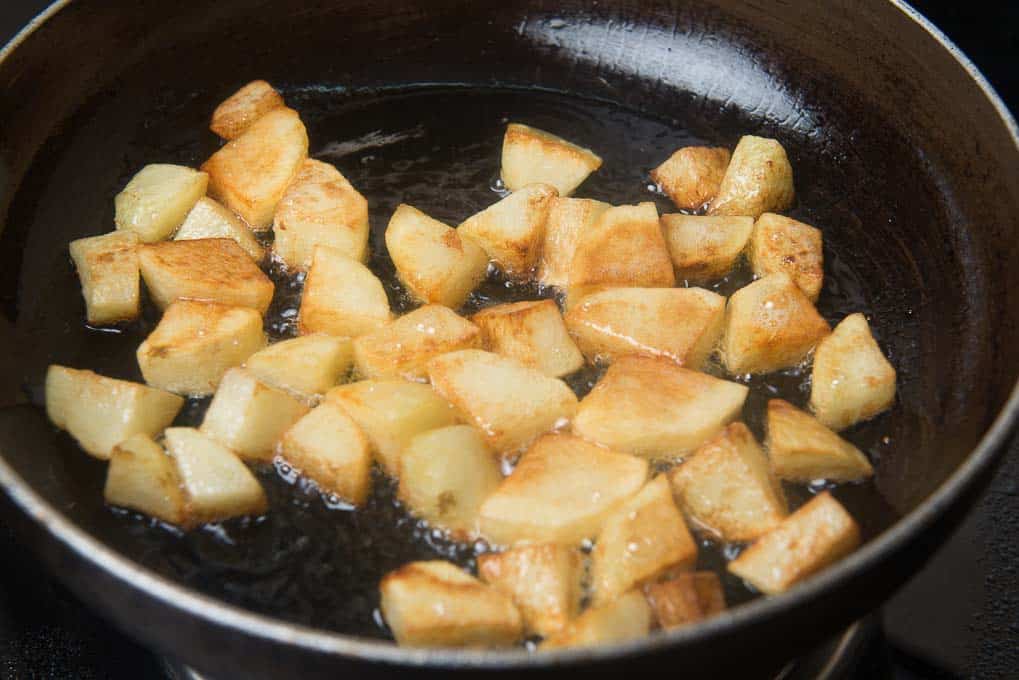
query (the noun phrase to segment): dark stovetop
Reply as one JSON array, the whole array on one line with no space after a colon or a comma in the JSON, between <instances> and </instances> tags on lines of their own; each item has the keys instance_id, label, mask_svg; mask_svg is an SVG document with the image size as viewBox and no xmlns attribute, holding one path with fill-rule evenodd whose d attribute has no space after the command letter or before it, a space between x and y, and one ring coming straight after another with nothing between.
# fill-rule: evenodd
<instances>
[{"instance_id":1,"label":"dark stovetop","mask_svg":"<svg viewBox=\"0 0 1019 680\"><path fill-rule=\"evenodd\" d=\"M955 536L925 569L885 607L881 615L881 632L860 659L854 677L920 680L961 677L984 678L1019 677L1019 581L1019 444L1014 445L988 492ZM0 678L150 679L164 677L158 659L84 608L68 591L50 579L4 526L0 524ZM1019 106L1019 4L1002 0L973 0L967 3L919 0L912 3L953 39L987 76L1013 110ZM43 0L0 0L0 45L48 3Z\"/></svg>"}]
</instances>

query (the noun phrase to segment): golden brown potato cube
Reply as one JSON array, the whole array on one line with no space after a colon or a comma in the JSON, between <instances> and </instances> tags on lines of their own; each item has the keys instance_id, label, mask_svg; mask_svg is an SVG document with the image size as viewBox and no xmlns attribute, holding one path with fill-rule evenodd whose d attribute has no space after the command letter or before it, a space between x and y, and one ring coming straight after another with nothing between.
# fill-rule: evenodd
<instances>
[{"instance_id":1,"label":"golden brown potato cube","mask_svg":"<svg viewBox=\"0 0 1019 680\"><path fill-rule=\"evenodd\" d=\"M416 647L459 647L482 648L509 646L517 642L523 634L520 614L507 595L481 582L452 564L444 561L425 561L410 563L386 575L380 584L382 613L398 644Z\"/></svg>"},{"instance_id":2,"label":"golden brown potato cube","mask_svg":"<svg viewBox=\"0 0 1019 680\"><path fill-rule=\"evenodd\" d=\"M563 290L567 288L570 270L577 244L582 235L589 229L603 212L611 207L608 203L596 200L561 197L553 198L546 224L544 241L541 251L538 272L538 279L544 286L555 286Z\"/></svg>"},{"instance_id":3,"label":"golden brown potato cube","mask_svg":"<svg viewBox=\"0 0 1019 680\"><path fill-rule=\"evenodd\" d=\"M478 536L481 503L501 484L502 476L497 458L474 428L466 425L456 425L432 430L416 435L400 455L400 475L398 497L412 513L427 520L432 526L447 530L460 541Z\"/></svg>"},{"instance_id":4,"label":"golden brown potato cube","mask_svg":"<svg viewBox=\"0 0 1019 680\"><path fill-rule=\"evenodd\" d=\"M137 252L139 240L135 232L118 231L98 236L78 239L70 243L70 254L77 270L86 307L86 317L89 325L100 326L133 319L138 316L140 300L139 268Z\"/></svg>"},{"instance_id":5,"label":"golden brown potato cube","mask_svg":"<svg viewBox=\"0 0 1019 680\"><path fill-rule=\"evenodd\" d=\"M697 558L697 546L674 502L668 479L660 474L637 494L619 507L606 519L593 551L591 584L594 605L606 603L622 595L632 588L671 571L692 568Z\"/></svg>"},{"instance_id":6,"label":"golden brown potato cube","mask_svg":"<svg viewBox=\"0 0 1019 680\"><path fill-rule=\"evenodd\" d=\"M641 355L667 358L686 367L699 369L714 351L723 330L725 298L715 293L698 288L612 288L587 296L568 310L565 318L568 329L587 359L594 362L607 363L625 355Z\"/></svg>"},{"instance_id":7,"label":"golden brown potato cube","mask_svg":"<svg viewBox=\"0 0 1019 680\"><path fill-rule=\"evenodd\" d=\"M554 186L561 196L568 196L593 172L601 166L603 160L591 151L542 130L516 123L509 123L504 137L501 162L501 177L507 189L516 191L529 184L542 183Z\"/></svg>"},{"instance_id":8,"label":"golden brown potato cube","mask_svg":"<svg viewBox=\"0 0 1019 680\"><path fill-rule=\"evenodd\" d=\"M797 510L772 531L753 544L728 564L728 570L766 594L780 593L854 551L860 544L859 528L853 518L829 492L825 491Z\"/></svg>"},{"instance_id":9,"label":"golden brown potato cube","mask_svg":"<svg viewBox=\"0 0 1019 680\"><path fill-rule=\"evenodd\" d=\"M245 363L245 367L260 380L274 387L288 391L307 401L323 394L343 380L349 374L353 361L353 348L349 338L337 337L321 334L312 334L275 343L251 355Z\"/></svg>"},{"instance_id":10,"label":"golden brown potato cube","mask_svg":"<svg viewBox=\"0 0 1019 680\"><path fill-rule=\"evenodd\" d=\"M768 402L767 413L767 439L766 444L773 472L780 479L801 482L823 479L838 482L857 481L873 475L873 468L864 454L849 442L843 439L812 416L796 408L784 400L773 399Z\"/></svg>"},{"instance_id":11,"label":"golden brown potato cube","mask_svg":"<svg viewBox=\"0 0 1019 680\"><path fill-rule=\"evenodd\" d=\"M358 374L363 378L401 378L420 381L427 378L427 363L436 356L461 349L481 347L481 337L479 327L442 305L425 305L374 331L360 336L353 343L355 363Z\"/></svg>"},{"instance_id":12,"label":"golden brown potato cube","mask_svg":"<svg viewBox=\"0 0 1019 680\"><path fill-rule=\"evenodd\" d=\"M320 333L354 338L382 327L390 321L392 317L386 292L381 282L366 266L329 247L320 245L315 248L312 264L306 279L299 312L299 326L301 334Z\"/></svg>"},{"instance_id":13,"label":"golden brown potato cube","mask_svg":"<svg viewBox=\"0 0 1019 680\"><path fill-rule=\"evenodd\" d=\"M607 519L619 505L638 491L647 479L648 465L644 460L615 452L570 435L550 434L538 439L523 456L513 471L481 506L481 531L492 543L512 545L521 542L552 542L573 546L596 536Z\"/></svg>"},{"instance_id":14,"label":"golden brown potato cube","mask_svg":"<svg viewBox=\"0 0 1019 680\"><path fill-rule=\"evenodd\" d=\"M500 267L507 276L520 279L530 278L536 266L545 234L545 227L552 201L558 194L553 186L546 184L529 184L469 218L461 224L458 230L461 235L473 238Z\"/></svg>"},{"instance_id":15,"label":"golden brown potato cube","mask_svg":"<svg viewBox=\"0 0 1019 680\"><path fill-rule=\"evenodd\" d=\"M174 460L148 435L136 434L115 446L110 457L104 489L104 499L107 504L134 510L171 524L182 525L186 522L187 501Z\"/></svg>"},{"instance_id":16,"label":"golden brown potato cube","mask_svg":"<svg viewBox=\"0 0 1019 680\"><path fill-rule=\"evenodd\" d=\"M575 548L552 543L539 543L531 545L524 545L498 553L487 553L478 557L478 574L482 580L511 597L522 615L526 634L547 637L558 633L579 613L584 569L582 554Z\"/></svg>"},{"instance_id":17,"label":"golden brown potato cube","mask_svg":"<svg viewBox=\"0 0 1019 680\"><path fill-rule=\"evenodd\" d=\"M644 596L638 590L633 590L607 603L589 608L566 626L564 630L548 639L541 645L540 649L552 649L572 647L598 646L641 638L650 633L653 620L653 613Z\"/></svg>"},{"instance_id":18,"label":"golden brown potato cube","mask_svg":"<svg viewBox=\"0 0 1019 680\"><path fill-rule=\"evenodd\" d=\"M837 432L859 422L868 419L890 408L894 402L896 390L896 371L885 357L873 336L866 318L859 313L848 316L836 326L835 331L818 345L814 359L810 405L819 421Z\"/></svg>"},{"instance_id":19,"label":"golden brown potato cube","mask_svg":"<svg viewBox=\"0 0 1019 680\"><path fill-rule=\"evenodd\" d=\"M307 157L308 141L306 130L296 111L286 108L278 108L264 114L248 127L242 134L219 149L201 167L209 176L208 190L211 196L239 215L256 231L264 231L271 227L276 207Z\"/></svg>"},{"instance_id":20,"label":"golden brown potato cube","mask_svg":"<svg viewBox=\"0 0 1019 680\"><path fill-rule=\"evenodd\" d=\"M52 364L48 369L45 384L46 411L49 418L58 428L65 430L92 456L107 460L116 445L136 434L142 434L153 437L172 422L185 401L177 395L136 383L102 376L87 370L78 370Z\"/></svg>"},{"instance_id":21,"label":"golden brown potato cube","mask_svg":"<svg viewBox=\"0 0 1019 680\"><path fill-rule=\"evenodd\" d=\"M469 295L487 276L488 256L484 249L468 236L408 205L400 204L388 224L385 236L386 245L400 279L413 297L426 303L440 304L455 309L463 305Z\"/></svg>"},{"instance_id":22,"label":"golden brown potato cube","mask_svg":"<svg viewBox=\"0 0 1019 680\"><path fill-rule=\"evenodd\" d=\"M752 234L754 222L753 218L741 216L698 216L678 214L662 215L661 221L668 249L675 267L677 280L695 283L702 283L723 277L733 269L746 247Z\"/></svg>"},{"instance_id":23,"label":"golden brown potato cube","mask_svg":"<svg viewBox=\"0 0 1019 680\"><path fill-rule=\"evenodd\" d=\"M250 308L229 306L213 303L180 300L170 305L157 326L137 350L137 359L143 376L147 384L179 394L201 396L212 394L227 369L243 364L246 359L266 345L260 313Z\"/></svg>"},{"instance_id":24,"label":"golden brown potato cube","mask_svg":"<svg viewBox=\"0 0 1019 680\"><path fill-rule=\"evenodd\" d=\"M675 284L675 276L654 203L645 202L635 206L629 205L612 207L602 213L591 227L579 238L570 267L567 301L570 307L586 295L608 288L619 287L672 288Z\"/></svg>"},{"instance_id":25,"label":"golden brown potato cube","mask_svg":"<svg viewBox=\"0 0 1019 680\"><path fill-rule=\"evenodd\" d=\"M511 359L480 350L462 350L437 357L428 364L428 372L433 387L438 394L454 405L463 418L480 430L491 447L504 456L511 456L542 434L551 430L561 422L572 418L577 408L577 397L565 383Z\"/></svg>"},{"instance_id":26,"label":"golden brown potato cube","mask_svg":"<svg viewBox=\"0 0 1019 680\"><path fill-rule=\"evenodd\" d=\"M695 454L670 473L671 483L678 503L688 517L700 527L727 541L739 542L755 540L778 526L788 511L781 485L771 472L768 461L750 432L743 423L737 422L728 426L723 433L697 450Z\"/></svg>"},{"instance_id":27,"label":"golden brown potato cube","mask_svg":"<svg viewBox=\"0 0 1019 680\"><path fill-rule=\"evenodd\" d=\"M748 390L745 386L680 367L668 359L630 356L618 359L608 370L592 391L582 400L573 424L573 430L576 434L619 451L654 459L669 459L679 457L693 450L716 435L728 423L739 417Z\"/></svg>"},{"instance_id":28,"label":"golden brown potato cube","mask_svg":"<svg viewBox=\"0 0 1019 680\"><path fill-rule=\"evenodd\" d=\"M560 377L574 372L583 366L585 359L569 334L558 307L553 300L543 300L502 304L487 308L475 314L472 320L481 330L484 347L488 350L512 359L552 377Z\"/></svg>"},{"instance_id":29,"label":"golden brown potato cube","mask_svg":"<svg viewBox=\"0 0 1019 680\"><path fill-rule=\"evenodd\" d=\"M811 301L816 301L823 284L823 244L821 231L811 226L790 218L771 213L764 213L756 221L750 242L749 257L755 276L762 277L781 271L786 273Z\"/></svg>"},{"instance_id":30,"label":"golden brown potato cube","mask_svg":"<svg viewBox=\"0 0 1019 680\"><path fill-rule=\"evenodd\" d=\"M306 477L315 481L321 491L333 493L355 506L363 505L370 491L372 457L368 438L350 416L338 404L326 402L311 410L286 430L280 441L279 454Z\"/></svg>"},{"instance_id":31,"label":"golden brown potato cube","mask_svg":"<svg viewBox=\"0 0 1019 680\"><path fill-rule=\"evenodd\" d=\"M780 212L790 207L795 197L792 168L782 145L777 140L752 136L744 136L740 140L732 156L716 195L709 206L709 215L742 215L756 218L766 212Z\"/></svg>"},{"instance_id":32,"label":"golden brown potato cube","mask_svg":"<svg viewBox=\"0 0 1019 680\"><path fill-rule=\"evenodd\" d=\"M644 591L660 628L667 630L703 620L724 611L726 607L723 589L718 574L708 571L679 574L669 580L646 585Z\"/></svg>"},{"instance_id":33,"label":"golden brown potato cube","mask_svg":"<svg viewBox=\"0 0 1019 680\"><path fill-rule=\"evenodd\" d=\"M720 352L725 367L732 374L765 373L795 366L804 361L812 350L832 331L811 302L786 273L779 272L762 278L739 290L730 297L727 306L724 332Z\"/></svg>"},{"instance_id":34,"label":"golden brown potato cube","mask_svg":"<svg viewBox=\"0 0 1019 680\"><path fill-rule=\"evenodd\" d=\"M273 283L234 240L226 238L171 241L142 245L137 252L142 276L153 300L162 310L179 299L201 300L236 306L249 307L265 314L275 292Z\"/></svg>"},{"instance_id":35,"label":"golden brown potato cube","mask_svg":"<svg viewBox=\"0 0 1019 680\"><path fill-rule=\"evenodd\" d=\"M731 154L728 149L716 147L685 147L676 151L664 162L651 172L651 178L670 198L676 206L682 209L697 210L715 198L729 163Z\"/></svg>"},{"instance_id":36,"label":"golden brown potato cube","mask_svg":"<svg viewBox=\"0 0 1019 680\"><path fill-rule=\"evenodd\" d=\"M141 242L150 243L166 239L181 225L189 212L201 197L205 195L210 179L208 174L183 166L164 164L149 164L137 173L115 198L115 221L117 230L135 232Z\"/></svg>"},{"instance_id":37,"label":"golden brown potato cube","mask_svg":"<svg viewBox=\"0 0 1019 680\"><path fill-rule=\"evenodd\" d=\"M191 210L174 236L174 240L185 240L227 238L232 239L257 263L264 258L264 249L253 234L249 226L237 215L211 198L202 197Z\"/></svg>"},{"instance_id":38,"label":"golden brown potato cube","mask_svg":"<svg viewBox=\"0 0 1019 680\"><path fill-rule=\"evenodd\" d=\"M212 132L227 140L235 139L246 131L250 125L270 111L284 107L284 100L270 84L263 80L255 80L245 85L221 103L213 113L210 128Z\"/></svg>"},{"instance_id":39,"label":"golden brown potato cube","mask_svg":"<svg viewBox=\"0 0 1019 680\"><path fill-rule=\"evenodd\" d=\"M387 473L394 477L399 475L401 453L417 434L430 430L456 424L457 420L455 412L449 403L436 394L429 385L399 380L366 380L336 387L327 392L325 399L342 407L362 429L370 441L373 452Z\"/></svg>"}]
</instances>

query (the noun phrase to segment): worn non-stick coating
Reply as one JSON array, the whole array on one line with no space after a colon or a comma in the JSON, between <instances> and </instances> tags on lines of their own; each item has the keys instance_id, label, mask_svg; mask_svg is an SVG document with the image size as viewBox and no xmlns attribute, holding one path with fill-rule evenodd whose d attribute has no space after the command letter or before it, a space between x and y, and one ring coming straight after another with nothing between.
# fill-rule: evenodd
<instances>
[{"instance_id":1,"label":"worn non-stick coating","mask_svg":"<svg viewBox=\"0 0 1019 680\"><path fill-rule=\"evenodd\" d=\"M394 203L405 200L453 223L496 198L488 184L497 174L499 130L508 116L543 125L604 152L610 163L581 193L618 202L653 199L641 179L670 147L695 140L730 146L746 132L778 137L789 151L797 175L798 214L824 229L829 277L819 307L832 319L865 310L899 371L899 402L892 413L850 434L876 456L877 482L850 499L873 536L902 514L908 517L845 564L793 596L740 608L708 625L635 646L643 663L667 657L679 670L767 669L879 602L931 552L985 477L1002 430L969 462L972 469L914 515L908 515L967 459L1006 402L1017 375L1015 297L1019 166L1013 133L968 71L899 7L881 2L809 3L349 2L302 4L229 0L213 5L73 2L27 39L0 64L0 148L6 217L0 239L0 378L0 453L34 491L90 535L173 579L271 615L354 633L374 604L373 573L434 549L467 560L464 550L424 536L381 497L372 513L360 518L326 510L317 499L267 478L283 520L267 527L227 526L228 536L258 536L231 549L220 536L202 535L184 541L105 510L99 501L103 470L47 424L38 406L45 365L57 361L123 377L138 377L131 352L154 318L114 335L87 330L65 244L72 238L108 231L112 224L112 196L144 162L200 163L218 145L206 122L215 104L244 81L261 76L280 86L308 124L313 149L341 168L372 201L375 242ZM379 672L399 663L536 668L542 660L511 655L404 653L286 627L275 628L176 594L140 572L126 575L101 552L90 550L98 565L66 546L79 538L47 513L25 526L71 586L145 641L207 668L257 676L297 670L314 678L358 662ZM326 145L375 133L408 133L404 142L351 152ZM567 656L572 663L610 662L605 651ZM308 568L279 570L288 555Z\"/></svg>"}]
</instances>

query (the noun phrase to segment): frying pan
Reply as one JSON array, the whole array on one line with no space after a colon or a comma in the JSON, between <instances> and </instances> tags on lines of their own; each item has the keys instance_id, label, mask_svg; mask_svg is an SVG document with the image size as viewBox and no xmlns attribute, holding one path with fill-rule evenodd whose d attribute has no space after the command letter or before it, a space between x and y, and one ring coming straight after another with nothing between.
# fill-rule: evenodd
<instances>
[{"instance_id":1,"label":"frying pan","mask_svg":"<svg viewBox=\"0 0 1019 680\"><path fill-rule=\"evenodd\" d=\"M837 0L822 3L781 0L665 0L336 1L222 0L215 2L57 2L0 53L0 445L0 475L8 520L65 584L141 642L220 677L368 677L417 670L422 676L480 671L540 674L582 671L761 675L880 604L928 559L972 504L1008 443L1016 421L1019 323L1019 160L1016 125L984 80L945 38L901 1ZM102 468L46 423L41 407L44 367L55 361L136 380L132 350L156 320L153 313L117 334L85 329L75 276L65 255L68 240L112 228L112 196L147 162L200 163L218 144L205 127L214 104L253 77L276 83L308 123L313 153L336 164L372 201L374 259L385 273L379 233L395 203L405 200L453 222L494 200L499 135L508 117L548 128L601 151L608 162L580 193L621 202L649 199L644 173L674 147L695 141L732 146L742 133L778 137L789 151L797 177L797 216L823 227L829 275L818 306L833 321L852 311L866 311L899 373L899 401L891 413L848 433L876 458L876 483L837 491L861 518L868 541L858 552L784 596L743 603L709 622L627 644L549 654L403 649L366 637L377 577L385 565L436 554L465 562L470 548L449 545L402 515L383 481L365 513L343 513L263 470L273 509L266 520L228 524L183 536L101 506ZM285 336L297 288L281 285L269 334ZM181 422L199 419L202 403L192 403ZM391 285L395 306L407 306Z\"/></svg>"}]
</instances>

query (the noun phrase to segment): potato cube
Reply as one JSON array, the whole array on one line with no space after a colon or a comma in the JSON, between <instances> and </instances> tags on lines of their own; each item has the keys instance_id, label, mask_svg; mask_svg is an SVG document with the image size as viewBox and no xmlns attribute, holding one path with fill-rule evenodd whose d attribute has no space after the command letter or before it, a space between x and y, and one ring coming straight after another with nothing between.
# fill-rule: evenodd
<instances>
[{"instance_id":1,"label":"potato cube","mask_svg":"<svg viewBox=\"0 0 1019 680\"><path fill-rule=\"evenodd\" d=\"M632 588L671 571L692 568L697 560L697 546L674 502L668 479L660 474L637 494L615 510L605 521L592 554L592 571L591 584L594 605L606 603L624 594Z\"/></svg>"},{"instance_id":2,"label":"potato cube","mask_svg":"<svg viewBox=\"0 0 1019 680\"><path fill-rule=\"evenodd\" d=\"M676 151L664 162L651 172L651 178L670 198L679 209L698 210L716 196L729 163L731 154L728 149L715 147L685 147Z\"/></svg>"},{"instance_id":3,"label":"potato cube","mask_svg":"<svg viewBox=\"0 0 1019 680\"><path fill-rule=\"evenodd\" d=\"M832 331L811 302L786 273L779 272L758 280L739 290L730 297L726 310L725 329L720 349L721 356L727 370L732 374L765 373L795 366L803 362L818 343Z\"/></svg>"},{"instance_id":4,"label":"potato cube","mask_svg":"<svg viewBox=\"0 0 1019 680\"><path fill-rule=\"evenodd\" d=\"M361 378L393 378L400 377L411 380L423 380L427 378L427 364L433 357L456 350L480 347L481 341L480 330L474 324L442 305L425 305L376 330L358 337L353 343L355 366Z\"/></svg>"},{"instance_id":5,"label":"potato cube","mask_svg":"<svg viewBox=\"0 0 1019 680\"><path fill-rule=\"evenodd\" d=\"M677 501L688 517L699 526L727 541L739 542L755 540L778 526L788 511L781 485L771 472L768 461L750 432L743 423L737 422L728 426L724 432L700 448L694 455L671 472L670 477Z\"/></svg>"},{"instance_id":6,"label":"potato cube","mask_svg":"<svg viewBox=\"0 0 1019 680\"><path fill-rule=\"evenodd\" d=\"M398 496L414 514L427 520L432 526L448 530L457 539L469 539L478 535L481 503L501 484L502 476L497 458L474 428L466 425L458 425L427 431L414 437L400 455L400 476Z\"/></svg>"},{"instance_id":7,"label":"potato cube","mask_svg":"<svg viewBox=\"0 0 1019 680\"><path fill-rule=\"evenodd\" d=\"M610 362L620 357L634 354L667 358L689 368L699 369L714 351L723 330L725 298L715 293L699 288L610 288L585 297L566 313L566 324L584 355L589 361Z\"/></svg>"},{"instance_id":8,"label":"potato cube","mask_svg":"<svg viewBox=\"0 0 1019 680\"><path fill-rule=\"evenodd\" d=\"M356 337L384 326L392 317L386 292L380 280L364 265L327 246L316 246L313 261L305 282L299 313L299 326L302 334L319 332L339 336Z\"/></svg>"},{"instance_id":9,"label":"potato cube","mask_svg":"<svg viewBox=\"0 0 1019 680\"><path fill-rule=\"evenodd\" d=\"M859 528L853 518L829 492L825 491L797 510L772 531L745 550L734 560L728 564L728 570L766 594L780 593L854 551L860 544Z\"/></svg>"},{"instance_id":10,"label":"potato cube","mask_svg":"<svg viewBox=\"0 0 1019 680\"><path fill-rule=\"evenodd\" d=\"M452 564L444 561L425 561L410 563L386 575L380 585L382 614L399 644L416 647L469 647L478 648L508 646L517 642L523 633L520 613L507 595L481 582Z\"/></svg>"},{"instance_id":11,"label":"potato cube","mask_svg":"<svg viewBox=\"0 0 1019 680\"><path fill-rule=\"evenodd\" d=\"M241 365L250 356L266 345L260 313L250 308L228 306L215 303L182 300L169 305L157 326L137 350L137 359L143 376L147 384L179 394L201 396L212 394L226 370Z\"/></svg>"},{"instance_id":12,"label":"potato cube","mask_svg":"<svg viewBox=\"0 0 1019 680\"><path fill-rule=\"evenodd\" d=\"M115 446L110 457L104 489L104 499L107 504L134 510L171 524L182 525L186 522L187 501L174 460L146 434L136 434Z\"/></svg>"},{"instance_id":13,"label":"potato cube","mask_svg":"<svg viewBox=\"0 0 1019 680\"><path fill-rule=\"evenodd\" d=\"M188 523L192 525L221 521L232 517L264 514L268 508L268 502L263 488L253 474L234 452L193 428L173 427L165 430L165 441L168 452L174 459L188 500Z\"/></svg>"},{"instance_id":14,"label":"potato cube","mask_svg":"<svg viewBox=\"0 0 1019 680\"><path fill-rule=\"evenodd\" d=\"M608 288L621 287L672 288L675 284L675 276L654 203L646 202L635 206L617 206L604 211L590 228L579 238L570 268L567 301L570 307L586 295Z\"/></svg>"},{"instance_id":15,"label":"potato cube","mask_svg":"<svg viewBox=\"0 0 1019 680\"><path fill-rule=\"evenodd\" d=\"M780 479L801 482L823 479L838 482L857 481L873 475L873 469L867 458L859 449L840 437L812 416L796 408L784 400L773 399L768 402L767 413L767 439L766 443L773 472Z\"/></svg>"},{"instance_id":16,"label":"potato cube","mask_svg":"<svg viewBox=\"0 0 1019 680\"><path fill-rule=\"evenodd\" d=\"M325 400L341 406L361 428L369 439L373 452L386 472L394 477L399 475L401 453L417 434L430 430L456 424L457 418L454 409L427 385L400 380L366 380L336 387L327 392Z\"/></svg>"},{"instance_id":17,"label":"potato cube","mask_svg":"<svg viewBox=\"0 0 1019 680\"><path fill-rule=\"evenodd\" d=\"M563 290L567 288L570 269L578 241L587 230L591 227L601 214L611 207L608 203L596 200L561 197L553 198L545 228L545 236L538 268L538 279L544 286L555 286Z\"/></svg>"},{"instance_id":18,"label":"potato cube","mask_svg":"<svg viewBox=\"0 0 1019 680\"><path fill-rule=\"evenodd\" d=\"M211 196L239 215L257 232L270 229L276 207L307 157L308 141L306 130L296 111L286 108L276 108L262 115L241 134L214 153L201 167L210 176L208 189Z\"/></svg>"},{"instance_id":19,"label":"potato cube","mask_svg":"<svg viewBox=\"0 0 1019 680\"><path fill-rule=\"evenodd\" d=\"M622 452L657 459L669 459L683 456L715 436L728 423L739 417L748 389L743 385L682 368L666 358L624 357L613 363L594 389L582 401L572 427L576 434Z\"/></svg>"},{"instance_id":20,"label":"potato cube","mask_svg":"<svg viewBox=\"0 0 1019 680\"><path fill-rule=\"evenodd\" d=\"M202 433L229 448L243 458L251 460L271 461L274 454L275 446L283 433L309 411L306 406L285 392L261 383L252 373L242 368L232 368L224 374L206 413L200 428Z\"/></svg>"},{"instance_id":21,"label":"potato cube","mask_svg":"<svg viewBox=\"0 0 1019 680\"><path fill-rule=\"evenodd\" d=\"M519 542L552 542L573 546L595 537L614 510L639 490L647 479L648 465L644 460L615 452L570 435L551 434L538 439L523 456L513 471L481 506L481 531L491 542L511 546Z\"/></svg>"},{"instance_id":22,"label":"potato cube","mask_svg":"<svg viewBox=\"0 0 1019 680\"><path fill-rule=\"evenodd\" d=\"M653 621L653 613L644 596L638 590L633 590L611 601L598 606L591 607L567 625L563 631L547 640L541 645L541 649L550 649L574 647L599 646L614 643L619 643L647 636L650 632Z\"/></svg>"},{"instance_id":23,"label":"potato cube","mask_svg":"<svg viewBox=\"0 0 1019 680\"><path fill-rule=\"evenodd\" d=\"M487 553L478 557L478 573L482 580L511 597L522 615L526 634L547 637L558 633L579 613L584 569L582 554L575 548L552 543L539 543L531 545L524 545L498 553Z\"/></svg>"},{"instance_id":24,"label":"potato cube","mask_svg":"<svg viewBox=\"0 0 1019 680\"><path fill-rule=\"evenodd\" d=\"M601 166L603 160L588 149L578 146L550 133L521 124L509 123L504 137L501 162L501 176L506 188L514 192L529 184L542 183L554 186L561 196L568 196L593 172Z\"/></svg>"},{"instance_id":25,"label":"potato cube","mask_svg":"<svg viewBox=\"0 0 1019 680\"><path fill-rule=\"evenodd\" d=\"M255 309L264 315L275 293L273 283L234 240L227 238L205 239L171 241L144 245L139 248L138 257L142 276L154 302L162 309L179 299L202 300Z\"/></svg>"},{"instance_id":26,"label":"potato cube","mask_svg":"<svg viewBox=\"0 0 1019 680\"><path fill-rule=\"evenodd\" d=\"M52 364L48 369L45 384L46 411L49 418L58 428L65 430L92 456L107 460L117 444L137 434L153 437L172 422L185 402L182 398L174 394L136 383L105 377L88 370L78 370Z\"/></svg>"},{"instance_id":27,"label":"potato cube","mask_svg":"<svg viewBox=\"0 0 1019 680\"><path fill-rule=\"evenodd\" d=\"M86 306L86 318L90 325L101 326L134 319L139 315L140 293L138 255L138 238L135 232L118 231L98 236L78 239L70 243L70 254L77 270Z\"/></svg>"},{"instance_id":28,"label":"potato cube","mask_svg":"<svg viewBox=\"0 0 1019 680\"><path fill-rule=\"evenodd\" d=\"M577 409L577 398L571 389L563 382L513 360L480 350L463 350L436 357L428 365L429 377L436 392L452 404L466 421L478 427L491 447L505 456L511 456L542 434L551 430L562 420L571 418Z\"/></svg>"},{"instance_id":29,"label":"potato cube","mask_svg":"<svg viewBox=\"0 0 1019 680\"><path fill-rule=\"evenodd\" d=\"M370 491L372 459L369 440L352 418L338 405L328 402L320 405L303 416L284 433L280 441L279 453L305 476L315 481L321 491L333 493L356 506L363 505Z\"/></svg>"},{"instance_id":30,"label":"potato cube","mask_svg":"<svg viewBox=\"0 0 1019 680\"><path fill-rule=\"evenodd\" d=\"M413 297L426 303L440 304L455 309L463 305L469 295L487 276L488 256L484 249L471 238L406 204L402 204L397 207L387 227L385 238L387 248L400 279Z\"/></svg>"},{"instance_id":31,"label":"potato cube","mask_svg":"<svg viewBox=\"0 0 1019 680\"><path fill-rule=\"evenodd\" d=\"M485 348L502 356L514 359L526 366L534 368L551 377L559 377L575 372L583 366L585 359L569 334L558 307L553 300L543 300L502 304L487 308L474 315L473 320L481 330Z\"/></svg>"},{"instance_id":32,"label":"potato cube","mask_svg":"<svg viewBox=\"0 0 1019 680\"><path fill-rule=\"evenodd\" d=\"M746 247L753 231L754 220L750 217L740 216L697 216L678 214L662 215L661 221L668 249L675 267L677 279L694 283L702 283L723 277L733 269Z\"/></svg>"},{"instance_id":33,"label":"potato cube","mask_svg":"<svg viewBox=\"0 0 1019 680\"><path fill-rule=\"evenodd\" d=\"M792 206L795 196L792 168L782 145L777 140L752 136L743 136L737 144L716 195L709 207L709 215L736 215L757 217L766 212L780 212Z\"/></svg>"},{"instance_id":34,"label":"potato cube","mask_svg":"<svg viewBox=\"0 0 1019 680\"><path fill-rule=\"evenodd\" d=\"M185 240L227 238L233 239L256 263L261 261L265 254L263 248L252 232L249 226L237 215L211 198L203 197L195 204L174 236L174 240Z\"/></svg>"},{"instance_id":35,"label":"potato cube","mask_svg":"<svg viewBox=\"0 0 1019 680\"><path fill-rule=\"evenodd\" d=\"M546 184L528 184L491 206L467 219L459 228L460 235L472 237L500 267L507 276L520 279L530 278L537 264L545 233L545 227L552 201L558 194L553 186Z\"/></svg>"},{"instance_id":36,"label":"potato cube","mask_svg":"<svg viewBox=\"0 0 1019 680\"><path fill-rule=\"evenodd\" d=\"M849 315L839 323L832 334L820 342L814 356L810 405L819 421L834 430L839 431L891 408L896 394L896 371L885 357L873 336L866 318L860 313Z\"/></svg>"},{"instance_id":37,"label":"potato cube","mask_svg":"<svg viewBox=\"0 0 1019 680\"><path fill-rule=\"evenodd\" d=\"M255 80L245 85L221 103L213 113L210 128L212 132L227 140L235 139L246 131L250 125L270 111L284 107L283 97L265 80Z\"/></svg>"},{"instance_id":38,"label":"potato cube","mask_svg":"<svg viewBox=\"0 0 1019 680\"><path fill-rule=\"evenodd\" d=\"M762 277L781 271L786 273L811 301L816 301L823 284L823 265L822 234L820 230L796 220L772 213L764 213L756 221L750 242L749 257L755 275Z\"/></svg>"},{"instance_id":39,"label":"potato cube","mask_svg":"<svg viewBox=\"0 0 1019 680\"><path fill-rule=\"evenodd\" d=\"M718 575L710 571L695 572L679 574L667 581L648 584L644 589L648 602L655 614L655 618L660 628L667 630L706 619L725 610L726 606L723 589Z\"/></svg>"},{"instance_id":40,"label":"potato cube","mask_svg":"<svg viewBox=\"0 0 1019 680\"><path fill-rule=\"evenodd\" d=\"M245 363L245 367L260 380L274 387L285 390L307 401L323 394L342 381L349 372L353 362L353 348L349 338L337 337L321 334L312 334L275 343L251 355Z\"/></svg>"},{"instance_id":41,"label":"potato cube","mask_svg":"<svg viewBox=\"0 0 1019 680\"><path fill-rule=\"evenodd\" d=\"M179 227L198 200L205 195L209 182L209 175L184 166L161 164L149 164L137 173L115 198L115 221L117 230L134 232L142 242L150 243L166 239Z\"/></svg>"}]
</instances>

